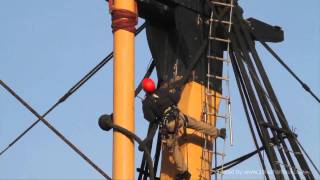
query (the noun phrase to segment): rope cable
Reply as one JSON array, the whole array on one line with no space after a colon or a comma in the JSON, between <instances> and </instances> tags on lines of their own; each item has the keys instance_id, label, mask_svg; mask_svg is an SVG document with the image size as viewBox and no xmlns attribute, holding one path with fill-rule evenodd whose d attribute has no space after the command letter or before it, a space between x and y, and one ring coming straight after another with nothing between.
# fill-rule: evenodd
<instances>
[{"instance_id":1,"label":"rope cable","mask_svg":"<svg viewBox=\"0 0 320 180\"><path fill-rule=\"evenodd\" d=\"M0 85L5 89L13 96L25 107L33 114L39 119L51 130L63 141L79 155L89 164L98 172L104 177L109 180L111 180L111 177L110 177L99 167L90 159L77 147L71 142L61 133L52 125L38 113L24 100L16 93L6 84L1 80L0 81Z\"/></svg>"},{"instance_id":2,"label":"rope cable","mask_svg":"<svg viewBox=\"0 0 320 180\"><path fill-rule=\"evenodd\" d=\"M268 44L264 42L259 40L259 41L272 55L290 74L299 82L306 91L310 93L315 100L319 103L320 103L320 98L312 91L310 87L299 78L285 62L272 50Z\"/></svg>"},{"instance_id":3,"label":"rope cable","mask_svg":"<svg viewBox=\"0 0 320 180\"><path fill-rule=\"evenodd\" d=\"M28 131L37 124L36 122L42 121L46 126L50 129L70 147L77 153L95 169L102 175L107 179L112 179L105 173L95 164L83 153L73 144L45 119L44 118L44 117L39 114L25 101L19 96L7 85L1 80L0 79L0 84L11 94L21 103L31 112L36 116L38 117L38 120L31 125L28 129ZM149 77L151 74L155 66L155 61L152 61L144 77ZM23 136L27 131L23 131L25 132L20 135L11 143L10 143L8 147L3 150L0 154L0 156L9 148ZM138 95L141 90L141 83L143 79L142 79L139 85L135 91L136 96ZM54 107L56 107L58 103L57 103L45 113L45 115L49 113L48 112L52 111ZM69 96L79 88L81 86L77 86L77 88L73 91L69 91L67 92L72 92ZM141 140L140 141L135 137L136 141L140 142ZM75 86L71 88L72 90Z\"/></svg>"},{"instance_id":4,"label":"rope cable","mask_svg":"<svg viewBox=\"0 0 320 180\"><path fill-rule=\"evenodd\" d=\"M252 111L251 104L247 90L247 88L244 83L243 76L241 73L238 63L234 54L232 54L233 50L231 49L230 53L230 57L233 68L236 81L239 91L246 117L249 127L254 143L255 146L257 150L259 149L259 146L256 135L253 128L253 124L249 114L249 109L252 116L252 118L255 123L255 117L253 114L254 112ZM270 179L268 174L267 171L266 166L263 160L263 158L260 151L258 151L258 157L259 157L261 165L262 165L263 169L263 173L266 179L268 180ZM261 140L261 133L259 129L257 129L257 132Z\"/></svg>"},{"instance_id":5,"label":"rope cable","mask_svg":"<svg viewBox=\"0 0 320 180\"><path fill-rule=\"evenodd\" d=\"M240 46L241 51L243 52L244 60L247 65L247 70L248 68L251 75L254 79L253 83L256 89L257 94L261 103L263 104L262 108L265 114L265 119L266 117L267 122L275 124L276 128L278 126L276 122L276 120L274 116L271 112L271 108L267 102L267 97L265 97L266 93L262 93L261 90L264 91L257 77L257 73L254 69L254 66L252 62L246 47L245 42L247 40L241 38L240 36L236 36ZM277 146L280 154L281 158L285 164L288 164L288 160L292 165L293 167L295 166L290 154L289 153L284 151L280 146ZM294 168L292 169L296 172L291 172L291 169L286 166L287 175L289 176L289 179L293 179L292 174L298 175L298 173ZM283 141L283 137L279 136L279 139L282 144L286 147L286 145ZM277 136L275 131L271 131L274 137L278 137ZM235 30L235 34L239 34L239 30ZM297 176L297 180L301 178ZM247 42L248 45L251 42ZM287 155L287 159L285 155L285 153ZM246 37L246 35L243 36Z\"/></svg>"},{"instance_id":6,"label":"rope cable","mask_svg":"<svg viewBox=\"0 0 320 180\"><path fill-rule=\"evenodd\" d=\"M268 93L266 93L264 89L260 83L259 84L258 78L253 75L253 80L257 82L258 82L258 86L260 86L260 90L262 90L262 91L267 97L273 105L274 107L274 109L277 113L280 120L280 121L284 121L286 122L284 115L283 114L280 107L279 106L277 102L275 102L274 103L274 99L271 98L273 97L269 97ZM304 164L300 165L305 167L302 168L307 168L308 170L308 167ZM252 70L249 66L248 69L250 73ZM307 178L312 177L312 174L308 175L310 173L306 174L310 177ZM299 151L300 150L295 147L295 151ZM253 54L255 55L255 50L253 50ZM288 126L287 125L285 122L284 126ZM298 159L302 159L298 156L297 157ZM258 58L259 59L258 57L254 57L254 58ZM274 97L274 94L270 94L273 95ZM292 143L291 141L288 142ZM252 48L252 47L253 46L249 47ZM297 138L295 137L294 137L292 138ZM308 171L306 172L311 172L309 171ZM273 93L272 91L271 93ZM278 109L279 107L280 109ZM276 101L276 98L275 100ZM302 160L303 162L303 159ZM299 162L300 164L300 161Z\"/></svg>"},{"instance_id":7,"label":"rope cable","mask_svg":"<svg viewBox=\"0 0 320 180\"><path fill-rule=\"evenodd\" d=\"M250 158L256 154L264 150L264 147L263 146L251 152L240 157L228 162L216 167L217 168L212 169L212 173L210 174L215 174L215 172L219 171L219 169L223 168L224 165L224 169L227 170L237 165Z\"/></svg>"},{"instance_id":8,"label":"rope cable","mask_svg":"<svg viewBox=\"0 0 320 180\"><path fill-rule=\"evenodd\" d=\"M49 109L42 115L43 119L45 117L53 110L59 105L66 100L82 86L94 75L106 64L113 58L113 52L112 52L108 54L106 58L105 58L90 71L80 80L73 86ZM21 133L4 149L0 152L0 156L2 155L8 150L16 143L26 134L38 123L39 123L40 119L37 119L27 128ZM144 23L136 30L135 35L138 35L146 26L146 24Z\"/></svg>"},{"instance_id":9,"label":"rope cable","mask_svg":"<svg viewBox=\"0 0 320 180\"><path fill-rule=\"evenodd\" d=\"M310 162L319 175L320 175L320 172L318 168L312 160L306 151L297 138L296 137L296 141L304 153L307 157Z\"/></svg>"}]
</instances>

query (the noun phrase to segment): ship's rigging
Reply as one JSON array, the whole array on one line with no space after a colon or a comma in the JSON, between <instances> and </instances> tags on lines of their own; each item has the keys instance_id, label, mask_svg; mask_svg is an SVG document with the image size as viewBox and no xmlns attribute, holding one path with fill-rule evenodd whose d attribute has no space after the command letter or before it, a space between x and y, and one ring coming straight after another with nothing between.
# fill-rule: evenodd
<instances>
[{"instance_id":1,"label":"ship's rigging","mask_svg":"<svg viewBox=\"0 0 320 180\"><path fill-rule=\"evenodd\" d=\"M249 30L250 26L244 22L241 13L236 9L232 20L233 28L229 36L231 45L229 53L239 90L246 113L251 132L255 142L256 150L231 162L221 164L221 166L213 168L215 171L224 168L229 168L258 153L266 172L266 167L265 163L262 159L261 151L266 151L270 165L274 171L280 171L285 168L289 179L302 179L298 171L302 171L305 179L314 179L308 163L303 155L304 151L301 146L297 138L297 135L292 132L287 123L284 115L263 67L260 59L255 49L252 34ZM66 100L74 93L97 72L112 58L113 54L111 52L107 57L74 86L63 96L45 113L42 116L36 112L18 96L2 81L0 81L2 86L12 94L31 111L39 118L1 152L0 156L11 147L40 121L46 124L52 130L74 150L101 174L109 180L109 177L64 137L58 133L44 118L60 104ZM254 37L263 44L280 63L294 76L307 92L309 92L319 103L319 99L304 82L300 80L264 41L258 37ZM151 169L147 167L147 155L144 155L141 165L139 178L146 178L149 176L148 171ZM158 146L155 156L154 169L156 173L157 171L160 150ZM156 63L152 62L145 76L149 77ZM278 179L283 179L284 175L275 173L274 176ZM141 90L141 83L137 88L135 94L138 95ZM144 23L136 32L137 35L145 26ZM255 136L258 135L263 146L259 146L259 139ZM279 158L276 154L276 150L280 154ZM198 10L188 6L188 9ZM291 159L296 158L298 163ZM292 151L287 147L291 145ZM161 145L157 142L157 146ZM318 173L318 169L314 167ZM269 178L266 173L266 178Z\"/></svg>"}]
</instances>

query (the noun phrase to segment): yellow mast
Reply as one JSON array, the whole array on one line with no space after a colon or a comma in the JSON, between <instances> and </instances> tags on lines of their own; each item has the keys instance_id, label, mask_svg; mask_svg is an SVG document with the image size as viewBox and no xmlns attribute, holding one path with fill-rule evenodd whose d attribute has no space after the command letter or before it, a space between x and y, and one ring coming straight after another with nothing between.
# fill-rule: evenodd
<instances>
[{"instance_id":1,"label":"yellow mast","mask_svg":"<svg viewBox=\"0 0 320 180\"><path fill-rule=\"evenodd\" d=\"M134 33L120 28L114 32L114 95L114 101L113 108L114 106L113 122L117 125L121 126L132 132L134 132L134 84L134 55L135 57L134 48ZM113 179L134 179L134 142L122 134L114 131L113 136ZM111 6L115 10L127 10L131 12L136 12L136 5L134 0L115 0L113 6Z\"/></svg>"},{"instance_id":2,"label":"yellow mast","mask_svg":"<svg viewBox=\"0 0 320 180\"><path fill-rule=\"evenodd\" d=\"M208 140L208 148L203 148L205 137L200 133L190 129L187 129L187 135L179 141L180 148L182 152L185 162L191 175L191 179L205 179L210 180L211 175L212 148L213 147L212 140ZM184 113L199 120L203 120L204 117L203 110L206 101L210 105L211 113L214 113L213 110L218 111L220 100L219 96L221 96L221 94L212 90L211 93L216 93L216 95L211 97L210 99L206 98L206 87L198 83L194 82L190 82L186 84L182 94L180 101L178 105L180 110ZM165 148L162 152L161 175L161 179L166 180L175 179L175 175L178 173L176 169L174 164L170 163L169 154ZM215 122L216 118L212 116L207 118L207 122L215 126Z\"/></svg>"}]
</instances>

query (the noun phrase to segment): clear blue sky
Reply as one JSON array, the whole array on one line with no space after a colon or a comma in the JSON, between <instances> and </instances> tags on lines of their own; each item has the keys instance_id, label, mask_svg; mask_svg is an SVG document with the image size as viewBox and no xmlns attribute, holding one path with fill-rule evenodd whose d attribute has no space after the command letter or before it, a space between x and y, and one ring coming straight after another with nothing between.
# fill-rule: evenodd
<instances>
[{"instance_id":1,"label":"clear blue sky","mask_svg":"<svg viewBox=\"0 0 320 180\"><path fill-rule=\"evenodd\" d=\"M110 27L110 18L105 0L31 0L27 1L11 0L0 0L0 79L6 82L31 104L39 113L43 113L76 82L112 50L112 35ZM285 32L285 42L271 45L297 74L311 86L318 95L320 94L320 57L319 53L320 45L320 2L316 0L311 0L304 2L286 0L282 1L272 0L264 1L239 1L243 6L246 17L255 17L269 23L281 26ZM48 120L81 149L110 175L112 171L112 133L101 132L97 124L97 119L101 114L112 112L112 62L106 66L72 97L47 116ZM35 128L5 154L0 157L0 179L26 178L31 179L68 179L72 178L91 179L103 178L40 122ZM302 143L317 165L320 166L320 107L275 60L262 49L258 48L263 58L263 62L289 122L296 130ZM0 87L0 149L4 148L36 118ZM250 134L234 79L230 82L233 103L234 137L234 147L228 146L226 160L230 160L254 149L253 143ZM136 38L136 84L144 73L151 57L144 32ZM142 117L140 100L136 100L136 121L137 133L140 137L144 137L146 133L146 122ZM236 167L237 170L260 170L258 159L254 158ZM136 165L139 165L141 154L136 152ZM250 178L261 179L262 175L255 175ZM248 178L248 175L241 175L236 178ZM225 176L231 178L236 176Z\"/></svg>"}]
</instances>

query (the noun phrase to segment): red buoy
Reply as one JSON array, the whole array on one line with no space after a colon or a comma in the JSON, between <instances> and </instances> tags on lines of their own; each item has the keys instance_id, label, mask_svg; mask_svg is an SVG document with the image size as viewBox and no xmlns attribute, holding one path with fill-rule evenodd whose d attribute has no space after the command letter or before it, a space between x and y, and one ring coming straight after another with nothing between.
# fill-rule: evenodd
<instances>
[{"instance_id":1,"label":"red buoy","mask_svg":"<svg viewBox=\"0 0 320 180\"><path fill-rule=\"evenodd\" d=\"M146 78L144 79L143 79L142 83L142 87L145 92L149 93L153 93L155 90L155 85L154 81L150 78Z\"/></svg>"}]
</instances>

